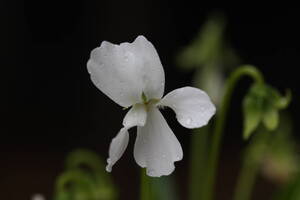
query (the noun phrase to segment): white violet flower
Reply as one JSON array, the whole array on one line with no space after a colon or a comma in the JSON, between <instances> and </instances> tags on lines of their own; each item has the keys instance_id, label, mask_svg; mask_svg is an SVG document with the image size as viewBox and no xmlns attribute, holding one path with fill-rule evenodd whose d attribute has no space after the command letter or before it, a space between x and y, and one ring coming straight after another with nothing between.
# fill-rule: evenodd
<instances>
[{"instance_id":1,"label":"white violet flower","mask_svg":"<svg viewBox=\"0 0 300 200\"><path fill-rule=\"evenodd\" d=\"M101 46L92 51L87 66L92 82L105 94L115 102L121 106L127 108L132 106L126 115L123 121L123 127L112 141L110 145L106 171L111 172L113 166L120 158L124 152L128 144L129 138L128 129L137 126L137 136L134 147L134 157L136 161L141 167L146 168L147 176L157 177L170 174L175 170L174 162L182 159L183 155L182 149L180 144L160 112L158 108L166 106L171 108L175 111L178 122L183 126L187 128L198 128L206 125L215 112L215 107L206 93L199 89L191 87L184 87L172 91L163 97L165 82L165 77L163 68L155 48L144 36L138 36L133 43L123 43L116 45L106 41L102 42Z\"/></svg>"}]
</instances>

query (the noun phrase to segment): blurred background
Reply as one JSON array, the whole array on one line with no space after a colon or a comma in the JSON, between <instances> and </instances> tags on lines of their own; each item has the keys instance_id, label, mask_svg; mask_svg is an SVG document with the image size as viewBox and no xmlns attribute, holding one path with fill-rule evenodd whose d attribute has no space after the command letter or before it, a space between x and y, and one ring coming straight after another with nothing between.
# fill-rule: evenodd
<instances>
[{"instance_id":1,"label":"blurred background","mask_svg":"<svg viewBox=\"0 0 300 200\"><path fill-rule=\"evenodd\" d=\"M275 5L264 7L260 4L246 3L240 7L229 5L210 5L206 2L198 1L124 1L98 0L58 1L21 1L13 0L0 2L1 30L0 34L1 54L1 111L2 117L0 129L0 199L6 200L29 199L34 193L43 193L49 200L52 195L56 177L62 172L65 156L75 148L86 148L92 150L104 159L106 159L110 142L122 126L121 122L126 112L98 90L91 82L86 67L90 52L104 40L116 43L133 41L138 35L144 35L153 43L158 52L166 74L166 93L183 86L191 85L194 71L184 71L177 66L176 55L193 40L211 12L220 12L228 19L224 35L226 42L235 49L243 63L256 65L266 77L266 81L282 92L287 88L292 89L293 99L288 110L293 118L295 126L293 130L295 141L299 141L297 122L299 118L299 62L299 8L292 5ZM241 101L252 80L245 78L239 84L233 98L222 148L217 184L217 199L230 200L240 164L241 151L245 145L241 135L242 125ZM136 130L131 130L130 143L124 155L115 166L112 173L113 181L120 190L121 199L138 199L139 187L139 168L133 159L133 146ZM171 110L165 109L163 113L168 123L183 146L184 159L176 164L174 175L179 185L178 189L181 199L186 199L188 170L190 131L180 126ZM255 188L253 199L268 199L270 193L278 187L276 183L260 175Z\"/></svg>"}]
</instances>

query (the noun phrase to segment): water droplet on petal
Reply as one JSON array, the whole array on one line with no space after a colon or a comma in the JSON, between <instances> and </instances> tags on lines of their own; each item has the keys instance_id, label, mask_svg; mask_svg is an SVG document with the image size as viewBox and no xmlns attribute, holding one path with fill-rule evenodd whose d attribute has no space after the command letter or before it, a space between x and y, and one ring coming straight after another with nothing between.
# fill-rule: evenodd
<instances>
[{"instance_id":1,"label":"water droplet on petal","mask_svg":"<svg viewBox=\"0 0 300 200\"><path fill-rule=\"evenodd\" d=\"M155 170L151 169L147 169L147 174L150 176L155 176Z\"/></svg>"},{"instance_id":2,"label":"water droplet on petal","mask_svg":"<svg viewBox=\"0 0 300 200\"><path fill-rule=\"evenodd\" d=\"M192 119L191 118L187 118L186 122L188 126L189 125L190 125L192 121Z\"/></svg>"}]
</instances>

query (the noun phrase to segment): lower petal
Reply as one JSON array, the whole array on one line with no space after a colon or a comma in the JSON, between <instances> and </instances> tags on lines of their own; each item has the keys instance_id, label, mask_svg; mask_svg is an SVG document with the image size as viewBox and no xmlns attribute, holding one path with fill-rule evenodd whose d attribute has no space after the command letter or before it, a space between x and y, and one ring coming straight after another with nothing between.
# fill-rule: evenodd
<instances>
[{"instance_id":1,"label":"lower petal","mask_svg":"<svg viewBox=\"0 0 300 200\"><path fill-rule=\"evenodd\" d=\"M145 126L137 128L137 138L135 143L134 152L134 156L137 163L142 167L147 168L147 175L154 177L159 177L163 175L168 175L172 173L175 168L174 162L182 159L183 155L181 146L176 137L168 125L164 118L160 112L157 108L151 108L148 113L147 120Z\"/></svg>"},{"instance_id":2,"label":"lower petal","mask_svg":"<svg viewBox=\"0 0 300 200\"><path fill-rule=\"evenodd\" d=\"M106 171L111 172L112 168L112 167L120 158L123 154L127 147L129 139L129 135L127 129L123 127L115 138L114 137L110 145L109 152L109 157L107 160L107 162Z\"/></svg>"}]
</instances>

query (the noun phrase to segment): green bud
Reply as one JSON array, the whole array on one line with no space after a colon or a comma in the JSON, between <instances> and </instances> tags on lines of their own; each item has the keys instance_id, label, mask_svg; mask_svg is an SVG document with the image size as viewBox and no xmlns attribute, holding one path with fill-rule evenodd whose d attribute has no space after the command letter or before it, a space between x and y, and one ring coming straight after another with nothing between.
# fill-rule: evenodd
<instances>
[{"instance_id":1,"label":"green bud","mask_svg":"<svg viewBox=\"0 0 300 200\"><path fill-rule=\"evenodd\" d=\"M262 116L262 102L258 99L254 97L250 94L248 94L244 99L243 104L244 124L244 128L243 135L244 139L248 139L253 132L255 130L256 130L261 120Z\"/></svg>"},{"instance_id":2,"label":"green bud","mask_svg":"<svg viewBox=\"0 0 300 200\"><path fill-rule=\"evenodd\" d=\"M272 131L276 129L278 125L279 118L277 109L273 107L268 108L270 109L265 110L263 117L263 122L265 126L268 130Z\"/></svg>"},{"instance_id":3,"label":"green bud","mask_svg":"<svg viewBox=\"0 0 300 200\"><path fill-rule=\"evenodd\" d=\"M251 134L255 131L261 122L263 123L267 130L272 131L276 129L279 123L279 110L286 108L291 100L291 95L289 91L285 97L281 96L279 92L271 86L263 84L254 84L250 89L248 93L245 97L243 103L244 125L244 131L243 135L245 139L249 138Z\"/></svg>"}]
</instances>

